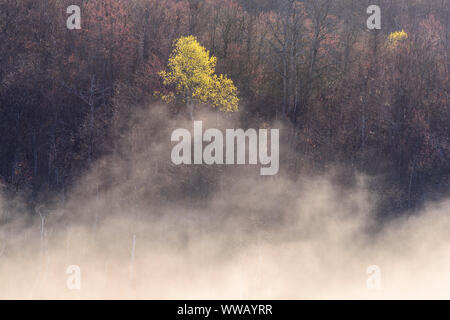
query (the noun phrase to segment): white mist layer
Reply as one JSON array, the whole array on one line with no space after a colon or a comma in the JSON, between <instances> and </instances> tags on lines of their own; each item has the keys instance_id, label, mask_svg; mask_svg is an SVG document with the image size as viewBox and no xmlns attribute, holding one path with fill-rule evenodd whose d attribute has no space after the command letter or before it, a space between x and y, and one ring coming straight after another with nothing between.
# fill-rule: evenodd
<instances>
[{"instance_id":1,"label":"white mist layer","mask_svg":"<svg viewBox=\"0 0 450 320\"><path fill-rule=\"evenodd\" d=\"M40 209L45 218L44 225L37 212L30 216L22 212L10 212L6 209L7 199L0 201L0 299L392 299L399 298L450 299L450 200L430 204L420 212L381 224L374 217L375 198L367 189L368 179L361 177L353 187L344 188L333 183L329 176L288 179L286 174L268 178L258 176L256 169L224 169L207 177L218 182L205 199L194 198L177 189L186 179L191 180L208 168L192 169L172 168L170 164L170 130L179 126L181 122L170 122L157 113L151 112L149 117L138 117L143 123L122 141L123 145L134 145L127 159L114 157L99 162L71 193L65 205ZM381 271L381 289L372 290L367 289L367 267L377 265ZM70 290L67 286L67 268L72 265L80 266L81 290ZM114 186L95 191L112 176L115 180ZM164 129L156 134L149 129L154 123L164 124ZM133 236L136 240L133 255ZM234 128L228 122L224 127Z\"/></svg>"},{"instance_id":2,"label":"white mist layer","mask_svg":"<svg viewBox=\"0 0 450 320\"><path fill-rule=\"evenodd\" d=\"M72 225L59 231L48 229L45 239L41 244L39 225L35 224L19 233L12 226L7 233L2 229L3 242L0 269L0 298L113 299L119 298L172 299L315 299L450 298L450 268L449 219L450 201L429 208L419 215L397 220L379 232L369 232L374 223L367 214L367 198L360 192L338 195L326 181L308 182L279 227L265 228L255 220L254 225L243 211L240 218L221 219L220 227L214 224L214 206L200 212L183 212L180 207L168 208L162 218L134 220L118 216L104 220L94 234L92 226ZM77 264L81 268L82 282L81 290L69 290L66 285L66 267ZM381 290L368 290L366 284L368 277L366 270L372 264L381 268ZM136 235L135 259L132 267L131 255L133 235ZM193 215L204 216L194 221Z\"/></svg>"}]
</instances>

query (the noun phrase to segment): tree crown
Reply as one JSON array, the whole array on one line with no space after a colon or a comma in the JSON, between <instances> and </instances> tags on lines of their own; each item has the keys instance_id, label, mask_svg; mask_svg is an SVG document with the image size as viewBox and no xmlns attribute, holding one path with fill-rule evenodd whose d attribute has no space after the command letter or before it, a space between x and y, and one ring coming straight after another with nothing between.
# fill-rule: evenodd
<instances>
[{"instance_id":1,"label":"tree crown","mask_svg":"<svg viewBox=\"0 0 450 320\"><path fill-rule=\"evenodd\" d=\"M161 71L160 75L163 79L163 84L167 86L173 86L175 91L163 96L163 100L167 102L171 101L176 96L180 97L185 103L189 98L204 103L209 103L223 111L232 112L238 110L239 99L237 96L237 89L232 80L223 75L216 75L215 70L217 62L217 58L210 55L209 51L199 44L195 36L188 36L179 38L175 43L173 51L169 59L168 66L169 71Z\"/></svg>"}]
</instances>

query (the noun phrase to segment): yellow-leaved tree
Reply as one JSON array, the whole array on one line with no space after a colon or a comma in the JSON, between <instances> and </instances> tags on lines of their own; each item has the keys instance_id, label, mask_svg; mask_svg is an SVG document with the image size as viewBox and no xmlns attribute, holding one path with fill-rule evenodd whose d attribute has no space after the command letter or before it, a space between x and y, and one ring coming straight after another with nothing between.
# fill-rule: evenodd
<instances>
[{"instance_id":1,"label":"yellow-leaved tree","mask_svg":"<svg viewBox=\"0 0 450 320\"><path fill-rule=\"evenodd\" d=\"M399 42L403 41L406 39L408 39L408 35L403 29L400 31L392 32L389 36L388 38L389 44L391 48L395 48L398 46Z\"/></svg>"},{"instance_id":2,"label":"yellow-leaved tree","mask_svg":"<svg viewBox=\"0 0 450 320\"><path fill-rule=\"evenodd\" d=\"M196 102L209 103L223 111L230 112L237 111L239 100L237 96L237 89L232 80L223 75L216 75L215 70L217 61L216 57L212 56L197 40L195 36L182 37L175 41L174 49L169 59L168 66L168 71L161 71L160 75L163 79L163 85L173 88L172 92L161 97L166 102L170 102L176 97L180 98L186 105L190 115L193 120L194 106Z\"/></svg>"}]
</instances>

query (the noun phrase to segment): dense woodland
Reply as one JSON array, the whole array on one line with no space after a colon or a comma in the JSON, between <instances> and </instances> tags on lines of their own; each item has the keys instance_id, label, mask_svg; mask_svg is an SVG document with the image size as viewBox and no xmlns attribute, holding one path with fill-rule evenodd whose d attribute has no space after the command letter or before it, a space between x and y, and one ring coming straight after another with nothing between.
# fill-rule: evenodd
<instances>
[{"instance_id":1,"label":"dense woodland","mask_svg":"<svg viewBox=\"0 0 450 320\"><path fill-rule=\"evenodd\" d=\"M449 23L450 4L447 0L87 0L0 0L0 184L8 197L25 199L31 209L44 201L60 201L83 174L101 157L116 152L114 141L126 127L127 114L162 103L154 93L165 90L159 72L165 69L175 40L182 36L192 35L218 59L217 71L233 80L239 92L239 110L236 114L244 128L282 123L286 129L283 133L290 150L281 160L282 171L294 177L305 171L321 173L333 166L340 166L374 177L373 192L379 196L380 212L393 215L418 207L427 201L449 196L450 151L449 138L449 66ZM382 30L368 30L366 9L373 3L382 8ZM82 30L68 30L66 8L74 4L81 6ZM408 36L398 41L390 40L389 35L403 29ZM185 113L185 106L176 104L166 106L174 114Z\"/></svg>"}]
</instances>

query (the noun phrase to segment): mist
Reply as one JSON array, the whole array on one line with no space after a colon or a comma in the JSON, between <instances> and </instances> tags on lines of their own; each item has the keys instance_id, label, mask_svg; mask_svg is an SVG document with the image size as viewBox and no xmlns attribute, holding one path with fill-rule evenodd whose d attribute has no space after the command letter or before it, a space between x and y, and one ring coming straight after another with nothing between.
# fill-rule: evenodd
<instances>
[{"instance_id":1,"label":"mist","mask_svg":"<svg viewBox=\"0 0 450 320\"><path fill-rule=\"evenodd\" d=\"M30 212L20 208L20 200L2 196L0 202L0 299L383 299L450 298L450 217L450 199L428 203L420 210L391 219L381 221L376 213L377 197L368 186L374 178L354 172L345 184L338 181L343 169L335 167L321 173L303 173L295 177L283 163L283 156L289 153L288 143L283 140L283 128L277 122L269 125L281 129L280 174L273 177L260 177L258 166L174 166L170 160L171 144L170 135L175 128L192 129L192 123L182 116L170 117L164 106L152 106L133 113L130 124L113 138L114 152L98 160L63 198L58 196ZM238 128L242 126L237 117L202 110L195 115L211 128ZM81 289L75 290L68 289L66 269L73 265L81 267ZM381 278L379 289L369 289L367 267L379 266Z\"/></svg>"}]
</instances>

